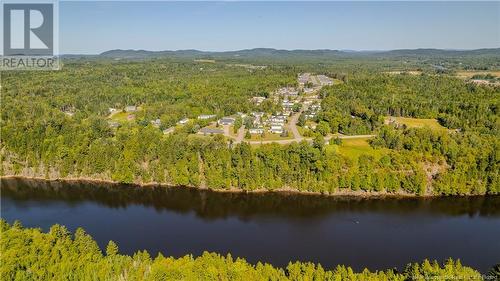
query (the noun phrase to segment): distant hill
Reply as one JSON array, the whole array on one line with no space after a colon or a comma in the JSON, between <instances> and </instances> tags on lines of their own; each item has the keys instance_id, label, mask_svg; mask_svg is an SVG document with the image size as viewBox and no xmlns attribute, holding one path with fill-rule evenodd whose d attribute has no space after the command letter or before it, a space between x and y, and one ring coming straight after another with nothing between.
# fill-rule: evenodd
<instances>
[{"instance_id":1,"label":"distant hill","mask_svg":"<svg viewBox=\"0 0 500 281\"><path fill-rule=\"evenodd\" d=\"M500 48L468 50L454 50L432 49L407 49L384 51L358 51L344 50L346 51L325 49L317 50L283 50L268 48L257 48L244 50L217 52L213 52L194 50L160 51L132 50L112 50L101 53L99 57L122 59L134 59L163 57L198 58L202 57L207 58L302 58L338 58L361 57L456 57L485 56L500 57Z\"/></svg>"}]
</instances>

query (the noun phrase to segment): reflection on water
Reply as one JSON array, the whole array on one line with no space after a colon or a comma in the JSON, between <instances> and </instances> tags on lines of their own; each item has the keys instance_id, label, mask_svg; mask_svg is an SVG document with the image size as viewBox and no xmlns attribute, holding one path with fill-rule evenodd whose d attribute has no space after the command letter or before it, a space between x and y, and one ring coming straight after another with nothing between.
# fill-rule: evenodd
<instances>
[{"instance_id":1,"label":"reflection on water","mask_svg":"<svg viewBox=\"0 0 500 281\"><path fill-rule=\"evenodd\" d=\"M125 208L130 205L139 205L153 207L157 210L169 210L181 213L193 211L200 217L206 219L224 218L229 216L250 217L256 215L265 215L287 217L321 217L333 212L346 212L350 211L400 214L411 213L422 213L430 215L462 216L460 215L500 217L500 196L455 197L435 198L377 198L333 197L317 195L299 195L292 193L240 193L218 192L181 187L142 187L127 185L117 185L97 183L73 183L54 181L47 181L12 179L2 179L2 195L17 201L34 200L41 202L62 201L69 203L79 203L87 201L98 203L110 208Z\"/></svg>"},{"instance_id":2,"label":"reflection on water","mask_svg":"<svg viewBox=\"0 0 500 281\"><path fill-rule=\"evenodd\" d=\"M401 267L408 262L417 261L427 257L442 260L449 257L461 258L464 263L485 271L494 263L500 261L500 197L454 197L426 199L408 198L403 199L387 198L375 199L270 193L247 194L239 193L222 193L178 187L143 187L89 183L70 183L12 179L2 179L2 217L11 222L19 218L26 226L47 228L54 223L65 224L71 231L82 226L95 238L102 248L110 239L119 243L121 252L130 253L147 248L153 255L159 251L167 255L181 256L188 253L199 254L205 250L245 257L252 262L260 260L282 266L291 260L320 262L328 268L339 264L348 264L359 270L365 267L372 269L382 269L396 266Z\"/></svg>"}]
</instances>

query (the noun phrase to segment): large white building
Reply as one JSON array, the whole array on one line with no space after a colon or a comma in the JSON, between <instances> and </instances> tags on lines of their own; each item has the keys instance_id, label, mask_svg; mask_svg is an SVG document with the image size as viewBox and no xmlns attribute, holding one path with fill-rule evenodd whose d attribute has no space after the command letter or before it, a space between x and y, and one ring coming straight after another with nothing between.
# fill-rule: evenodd
<instances>
[{"instance_id":1,"label":"large white building","mask_svg":"<svg viewBox=\"0 0 500 281\"><path fill-rule=\"evenodd\" d=\"M198 118L200 120L204 120L211 119L216 117L217 116L213 114L211 115L201 114L203 115L199 115Z\"/></svg>"},{"instance_id":2,"label":"large white building","mask_svg":"<svg viewBox=\"0 0 500 281\"><path fill-rule=\"evenodd\" d=\"M219 125L233 125L235 121L235 118L231 117L224 117L222 118L218 121Z\"/></svg>"},{"instance_id":3,"label":"large white building","mask_svg":"<svg viewBox=\"0 0 500 281\"><path fill-rule=\"evenodd\" d=\"M283 132L283 126L277 125L273 126L272 125L269 131L272 133L277 134L282 134Z\"/></svg>"}]
</instances>

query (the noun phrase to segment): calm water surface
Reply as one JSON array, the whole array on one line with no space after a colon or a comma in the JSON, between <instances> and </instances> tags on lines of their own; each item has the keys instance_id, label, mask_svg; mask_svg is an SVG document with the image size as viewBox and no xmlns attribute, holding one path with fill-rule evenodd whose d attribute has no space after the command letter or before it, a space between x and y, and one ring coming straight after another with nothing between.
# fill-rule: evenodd
<instances>
[{"instance_id":1,"label":"calm water surface","mask_svg":"<svg viewBox=\"0 0 500 281\"><path fill-rule=\"evenodd\" d=\"M111 240L117 242L122 253L131 254L136 251L146 249L153 255L160 252L168 256L180 256L190 253L198 255L207 250L246 258L249 262L265 261L277 266L286 266L287 262L296 260L318 262L329 269L339 264L350 265L358 271L366 267L372 270L396 267L402 269L406 263L429 258L441 261L449 257L461 259L463 263L485 272L494 264L500 262L500 197L447 198L437 199L370 199L338 198L276 194L229 194L180 188L142 188L127 186L108 186L92 184L78 184L10 179L3 179L1 191L1 216L9 222L19 220L27 227L40 227L46 230L53 224L63 224L72 231L81 226L94 237L102 248Z\"/></svg>"}]
</instances>

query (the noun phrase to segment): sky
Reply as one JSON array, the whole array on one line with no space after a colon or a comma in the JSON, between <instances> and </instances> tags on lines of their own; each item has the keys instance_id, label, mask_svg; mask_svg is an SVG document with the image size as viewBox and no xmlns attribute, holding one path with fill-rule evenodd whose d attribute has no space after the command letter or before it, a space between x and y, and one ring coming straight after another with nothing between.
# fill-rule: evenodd
<instances>
[{"instance_id":1,"label":"sky","mask_svg":"<svg viewBox=\"0 0 500 281\"><path fill-rule=\"evenodd\" d=\"M255 48L298 49L379 50L424 48L457 49L500 48L500 2L306 2L148 2L114 1L110 2L62 1L59 5L60 54L95 54L114 49L172 50L193 49L208 51L223 51Z\"/></svg>"}]
</instances>

